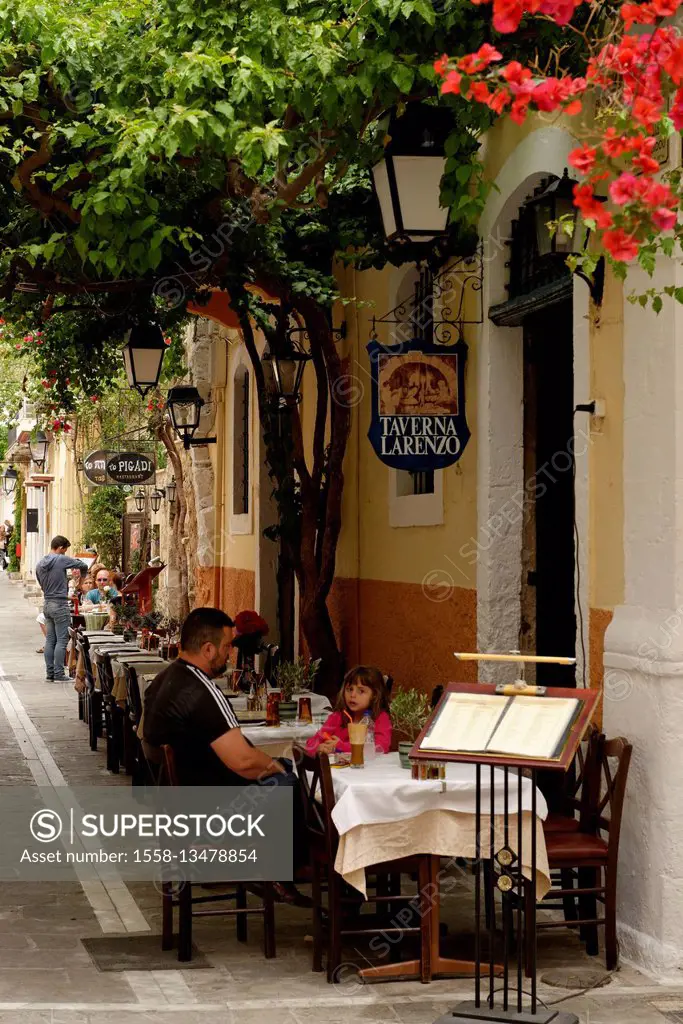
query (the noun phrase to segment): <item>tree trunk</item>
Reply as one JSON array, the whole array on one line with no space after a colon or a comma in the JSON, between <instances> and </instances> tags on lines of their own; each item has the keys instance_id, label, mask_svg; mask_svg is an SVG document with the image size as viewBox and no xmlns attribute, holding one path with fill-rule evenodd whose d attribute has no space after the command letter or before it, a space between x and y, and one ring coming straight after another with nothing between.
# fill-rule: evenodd
<instances>
[{"instance_id":1,"label":"tree trunk","mask_svg":"<svg viewBox=\"0 0 683 1024\"><path fill-rule=\"evenodd\" d=\"M163 444L173 467L176 483L176 499L177 509L173 524L169 560L172 565L176 560L179 576L179 596L177 609L173 609L172 616L182 621L186 618L190 611L189 594L188 562L186 546L182 541L187 513L187 501L184 485L184 474L182 462L167 423L162 420L156 424L156 434Z\"/></svg>"},{"instance_id":2,"label":"tree trunk","mask_svg":"<svg viewBox=\"0 0 683 1024\"><path fill-rule=\"evenodd\" d=\"M286 353L290 344L287 338L290 311L295 308L307 331L316 383L315 416L311 453L308 458L298 406L290 406L284 411L276 411L268 391L250 317L249 297L243 294L239 312L244 342L251 360L258 389L260 415L266 441L267 459L275 480L281 538L287 549L300 586L301 628L312 658L322 658L321 669L316 680L316 688L330 696L336 694L343 675L343 658L338 647L326 602L334 579L337 546L341 529L341 509L344 483L343 462L350 429L350 408L341 396L347 392L343 384L344 366L336 349L326 310L313 299L292 296L280 281L268 282L268 291L280 298L281 305L272 315L270 327L261 315L259 321L272 351ZM288 417L286 430L280 429L274 420L277 416Z\"/></svg>"}]
</instances>

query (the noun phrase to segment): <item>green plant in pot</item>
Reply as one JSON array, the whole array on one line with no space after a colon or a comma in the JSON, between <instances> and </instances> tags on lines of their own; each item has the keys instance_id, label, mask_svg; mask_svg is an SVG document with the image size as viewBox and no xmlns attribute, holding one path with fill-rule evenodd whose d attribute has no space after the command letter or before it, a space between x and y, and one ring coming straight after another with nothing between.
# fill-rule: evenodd
<instances>
[{"instance_id":1,"label":"green plant in pot","mask_svg":"<svg viewBox=\"0 0 683 1024\"><path fill-rule=\"evenodd\" d=\"M302 657L295 662L282 662L278 667L275 674L275 685L280 689L281 697L279 708L281 721L293 720L297 718L298 704L298 696L301 692L312 690L315 677L319 669L321 661L320 659L308 661Z\"/></svg>"},{"instance_id":2,"label":"green plant in pot","mask_svg":"<svg viewBox=\"0 0 683 1024\"><path fill-rule=\"evenodd\" d=\"M137 631L140 621L140 617L136 604L124 604L119 605L116 609L117 625L123 633L124 641L134 641L137 636Z\"/></svg>"},{"instance_id":3,"label":"green plant in pot","mask_svg":"<svg viewBox=\"0 0 683 1024\"><path fill-rule=\"evenodd\" d=\"M399 734L406 738L398 742L398 748L401 766L406 769L410 769L409 753L431 713L430 701L426 694L413 688L406 690L398 690L393 697L390 707L390 712L394 729Z\"/></svg>"}]
</instances>

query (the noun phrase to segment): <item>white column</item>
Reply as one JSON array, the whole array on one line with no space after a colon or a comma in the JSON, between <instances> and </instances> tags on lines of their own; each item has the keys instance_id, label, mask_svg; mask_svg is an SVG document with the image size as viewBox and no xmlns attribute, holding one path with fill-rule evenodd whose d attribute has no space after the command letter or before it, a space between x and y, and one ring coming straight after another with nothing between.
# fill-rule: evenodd
<instances>
[{"instance_id":1,"label":"white column","mask_svg":"<svg viewBox=\"0 0 683 1024\"><path fill-rule=\"evenodd\" d=\"M624 490L625 604L617 608L605 639L605 683L604 726L607 736L623 735L633 743L634 751L626 797L620 848L618 915L621 949L624 956L661 975L683 966L683 503L680 499L683 470L683 307L667 298L660 316L626 302L624 314ZM637 270L629 274L626 287L643 293L648 287L683 286L683 271L672 260L661 260L653 280Z\"/></svg>"}]
</instances>

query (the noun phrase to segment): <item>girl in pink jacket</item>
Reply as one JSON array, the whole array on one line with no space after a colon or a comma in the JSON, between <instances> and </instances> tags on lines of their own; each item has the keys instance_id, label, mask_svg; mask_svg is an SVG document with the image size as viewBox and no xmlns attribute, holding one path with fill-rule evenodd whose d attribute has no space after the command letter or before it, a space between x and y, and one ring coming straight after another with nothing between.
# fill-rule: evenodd
<instances>
[{"instance_id":1,"label":"girl in pink jacket","mask_svg":"<svg viewBox=\"0 0 683 1024\"><path fill-rule=\"evenodd\" d=\"M374 722L376 750L387 754L391 749L392 727L383 675L377 668L369 666L357 666L347 673L337 701L336 708L316 735L308 740L306 747L308 753L314 754L320 751L329 754L336 752L350 752L351 748L348 733L348 721L360 722L365 711L370 710Z\"/></svg>"}]
</instances>

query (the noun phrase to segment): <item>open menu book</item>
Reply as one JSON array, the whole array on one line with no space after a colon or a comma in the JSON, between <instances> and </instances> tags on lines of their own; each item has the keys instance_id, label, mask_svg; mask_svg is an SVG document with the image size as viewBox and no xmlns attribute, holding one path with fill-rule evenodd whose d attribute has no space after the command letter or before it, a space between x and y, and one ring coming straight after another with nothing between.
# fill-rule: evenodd
<instances>
[{"instance_id":1,"label":"open menu book","mask_svg":"<svg viewBox=\"0 0 683 1024\"><path fill-rule=\"evenodd\" d=\"M484 752L536 759L559 759L574 721L580 714L582 702L578 699L525 696L502 697L497 695L449 692L420 744L420 751L463 752Z\"/></svg>"}]
</instances>

